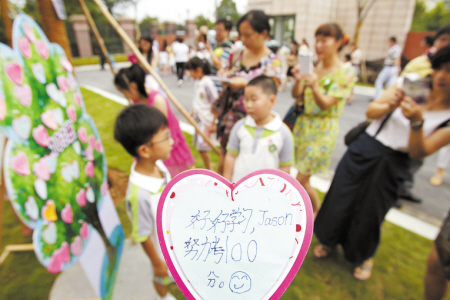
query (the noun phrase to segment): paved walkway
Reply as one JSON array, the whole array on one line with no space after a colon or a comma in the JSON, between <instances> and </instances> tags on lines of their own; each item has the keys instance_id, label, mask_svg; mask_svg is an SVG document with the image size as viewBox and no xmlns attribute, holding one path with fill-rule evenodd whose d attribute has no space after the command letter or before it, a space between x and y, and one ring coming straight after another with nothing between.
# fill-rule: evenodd
<instances>
[{"instance_id":1,"label":"paved walkway","mask_svg":"<svg viewBox=\"0 0 450 300\"><path fill-rule=\"evenodd\" d=\"M153 276L153 270L149 260L142 248L141 245L127 240L124 245L124 249L119 267L114 291L112 300L140 300L144 299L148 300L159 299L153 286L152 280ZM92 288L80 264L76 263L70 268L59 275L54 283L49 296L49 300L88 300L99 299Z\"/></svg>"},{"instance_id":2,"label":"paved walkway","mask_svg":"<svg viewBox=\"0 0 450 300\"><path fill-rule=\"evenodd\" d=\"M158 299L152 284L152 267L147 257L139 244L134 244L128 239L125 245L116 283L113 299ZM99 299L90 285L80 265L76 264L61 274L55 282L50 293L49 300ZM429 239L434 239L438 231L438 227L431 224L432 222L423 221L397 209L391 209L387 216L388 221ZM128 103L126 99L122 97L93 86L84 85L84 87L107 98L124 105ZM331 178L313 177L311 182L315 187L323 192L328 190ZM355 94L369 96L374 94L373 88L360 86L355 86ZM193 133L193 126L182 122L180 124L184 132ZM84 67L76 67L78 72L80 68L83 70L97 70L99 66L86 66ZM127 65L127 63L119 63L119 68Z\"/></svg>"}]
</instances>

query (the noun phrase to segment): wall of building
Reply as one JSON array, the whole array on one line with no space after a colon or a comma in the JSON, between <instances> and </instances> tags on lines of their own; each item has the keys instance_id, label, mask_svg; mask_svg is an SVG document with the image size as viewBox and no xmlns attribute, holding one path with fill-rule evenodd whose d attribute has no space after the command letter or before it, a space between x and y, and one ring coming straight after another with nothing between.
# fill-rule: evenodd
<instances>
[{"instance_id":1,"label":"wall of building","mask_svg":"<svg viewBox=\"0 0 450 300\"><path fill-rule=\"evenodd\" d=\"M357 21L357 1L340 0L249 0L248 5L248 10L255 9L261 9L271 16L290 15L296 15L296 24L295 37L299 42L302 38L306 38L311 46L314 42L314 31L321 24L329 22L336 22L341 25L344 31L352 38L354 34ZM402 46L411 27L415 4L415 0L377 0L369 12L364 22L360 33L359 46L363 51L367 60L375 60L384 58L388 49L388 38L395 35Z\"/></svg>"}]
</instances>

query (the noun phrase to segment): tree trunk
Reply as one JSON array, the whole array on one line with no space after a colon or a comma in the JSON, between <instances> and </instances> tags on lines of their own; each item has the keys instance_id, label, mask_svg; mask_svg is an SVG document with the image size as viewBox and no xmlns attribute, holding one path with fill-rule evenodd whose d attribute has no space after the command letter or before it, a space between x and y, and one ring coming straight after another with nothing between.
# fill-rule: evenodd
<instances>
[{"instance_id":1,"label":"tree trunk","mask_svg":"<svg viewBox=\"0 0 450 300\"><path fill-rule=\"evenodd\" d=\"M8 0L0 0L0 4L1 16L6 38L6 44L10 46L11 48L12 44L12 22L10 18L9 19L8 8Z\"/></svg>"},{"instance_id":2,"label":"tree trunk","mask_svg":"<svg viewBox=\"0 0 450 300\"><path fill-rule=\"evenodd\" d=\"M360 31L362 26L363 22L362 20L358 20L357 24L356 25L355 32L353 40L353 43L357 46L358 46L359 38Z\"/></svg>"},{"instance_id":3,"label":"tree trunk","mask_svg":"<svg viewBox=\"0 0 450 300\"><path fill-rule=\"evenodd\" d=\"M59 44L63 48L66 53L68 59L72 62L72 55L69 41L64 21L59 19L54 8L51 0L36 0L37 4L39 13L42 21L42 27L44 32L50 41L51 42Z\"/></svg>"}]
</instances>

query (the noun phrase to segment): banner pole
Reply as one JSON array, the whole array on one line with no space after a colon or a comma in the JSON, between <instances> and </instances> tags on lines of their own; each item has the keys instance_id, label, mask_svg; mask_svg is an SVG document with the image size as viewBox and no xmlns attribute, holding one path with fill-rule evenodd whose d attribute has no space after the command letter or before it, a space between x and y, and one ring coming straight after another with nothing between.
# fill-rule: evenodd
<instances>
[{"instance_id":1,"label":"banner pole","mask_svg":"<svg viewBox=\"0 0 450 300\"><path fill-rule=\"evenodd\" d=\"M175 97L167 87L156 72L153 69L144 57L140 52L134 43L110 13L104 6L101 0L92 0L98 6L100 10L111 25L117 32L131 50L135 56L136 56L144 70L152 75L158 83L166 93L168 97L175 106L183 115L194 127L198 133L199 133L218 155L220 154L219 150L215 146L209 138L209 137L204 134L198 125L192 117L176 99Z\"/></svg>"},{"instance_id":2,"label":"banner pole","mask_svg":"<svg viewBox=\"0 0 450 300\"><path fill-rule=\"evenodd\" d=\"M107 49L95 23L84 0L78 0L89 25L99 45L101 50L107 61L114 76L115 74L116 76L116 72L109 57Z\"/></svg>"}]
</instances>

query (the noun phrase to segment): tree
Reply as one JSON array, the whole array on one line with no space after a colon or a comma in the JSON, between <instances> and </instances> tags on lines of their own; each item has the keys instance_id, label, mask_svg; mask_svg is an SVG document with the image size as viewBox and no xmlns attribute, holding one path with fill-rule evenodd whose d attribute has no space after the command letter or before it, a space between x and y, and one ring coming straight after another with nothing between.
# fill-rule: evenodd
<instances>
[{"instance_id":1,"label":"tree","mask_svg":"<svg viewBox=\"0 0 450 300\"><path fill-rule=\"evenodd\" d=\"M363 24L364 20L366 17L371 8L377 0L357 0L358 9L357 14L357 22L353 39L353 43L354 42L356 46L358 43L360 31Z\"/></svg>"},{"instance_id":2,"label":"tree","mask_svg":"<svg viewBox=\"0 0 450 300\"><path fill-rule=\"evenodd\" d=\"M417 0L412 24L411 30L418 31L435 31L444 25L450 23L450 9L445 2L441 1L437 2L434 8L427 12L425 3L421 0Z\"/></svg>"},{"instance_id":3,"label":"tree","mask_svg":"<svg viewBox=\"0 0 450 300\"><path fill-rule=\"evenodd\" d=\"M65 25L63 20L59 19L54 8L53 4L51 0L37 0L37 4L39 13L41 20L45 20L45 22L42 22L42 27L48 38L51 42L59 44L63 48L67 55L70 61L72 61L72 54L68 37Z\"/></svg>"},{"instance_id":4,"label":"tree","mask_svg":"<svg viewBox=\"0 0 450 300\"><path fill-rule=\"evenodd\" d=\"M158 18L157 17L153 17L147 16L140 22L139 27L142 35L150 35L150 29L152 25L152 23L157 22L158 22Z\"/></svg>"},{"instance_id":5,"label":"tree","mask_svg":"<svg viewBox=\"0 0 450 300\"><path fill-rule=\"evenodd\" d=\"M11 42L12 24L8 11L8 0L0 0L0 5L2 24L2 35L7 45L11 46Z\"/></svg>"},{"instance_id":6,"label":"tree","mask_svg":"<svg viewBox=\"0 0 450 300\"><path fill-rule=\"evenodd\" d=\"M422 0L416 0L416 3L413 17L413 21L411 26L411 30L414 31L427 31L426 26L427 28L426 21L426 17L427 11L425 2Z\"/></svg>"},{"instance_id":7,"label":"tree","mask_svg":"<svg viewBox=\"0 0 450 300\"><path fill-rule=\"evenodd\" d=\"M234 1L232 0L222 0L218 8L217 9L216 15L218 19L221 18L228 18L235 24L237 23L240 17L240 15L237 11L236 5Z\"/></svg>"},{"instance_id":8,"label":"tree","mask_svg":"<svg viewBox=\"0 0 450 300\"><path fill-rule=\"evenodd\" d=\"M213 22L202 15L200 15L196 17L196 22L197 28L199 28L204 25L206 25L209 29L213 29L214 28L214 24Z\"/></svg>"}]
</instances>

